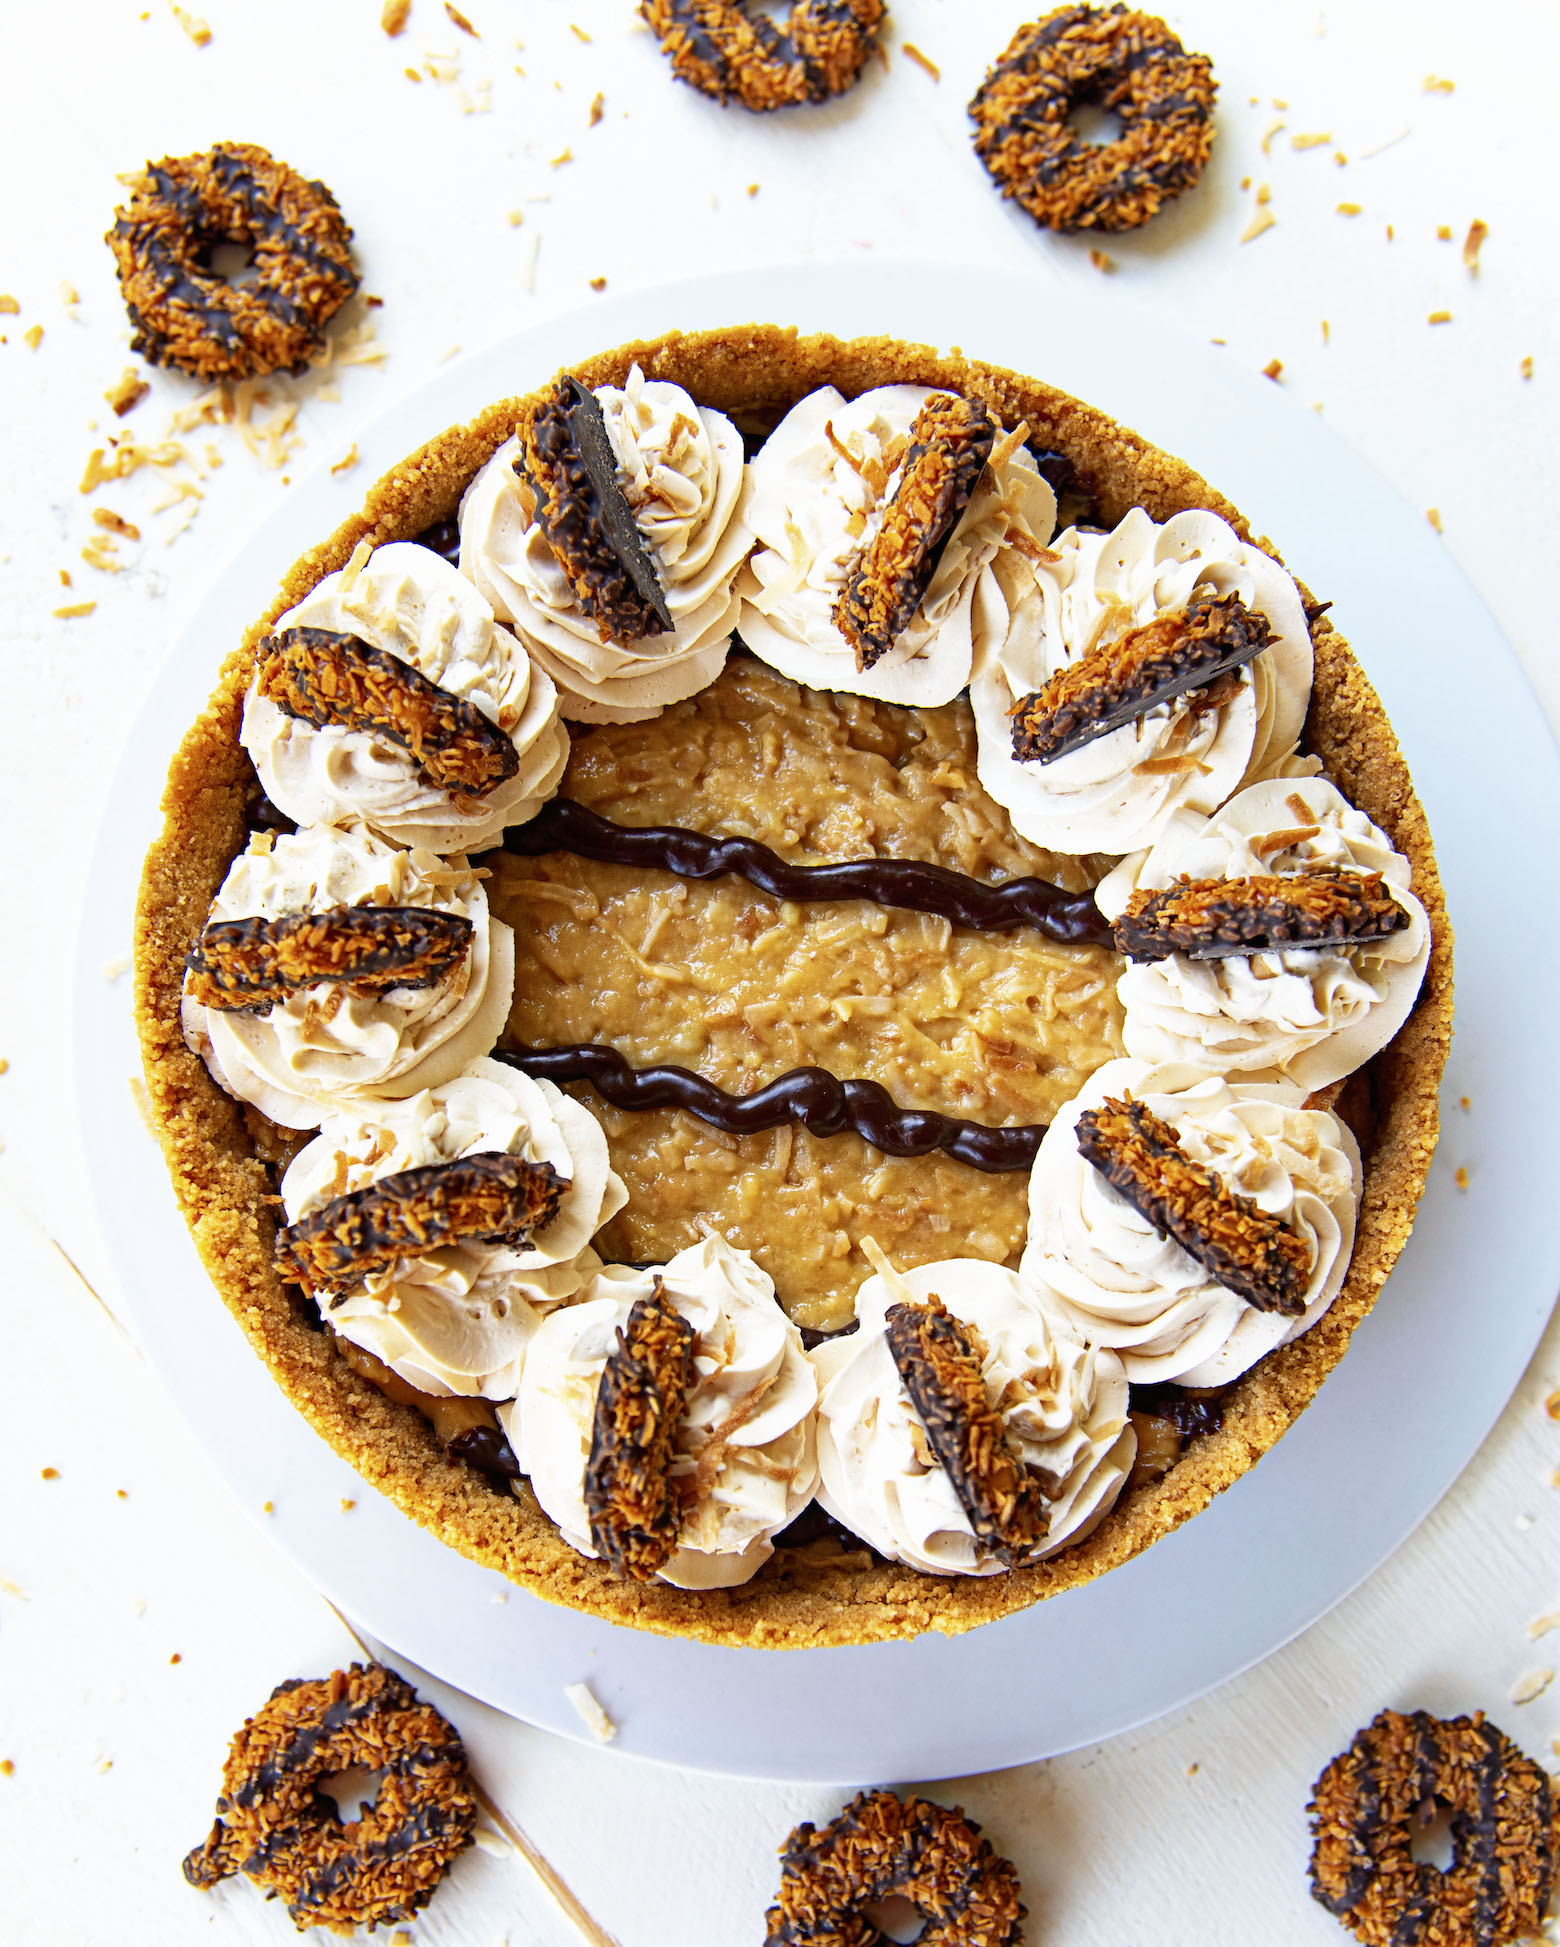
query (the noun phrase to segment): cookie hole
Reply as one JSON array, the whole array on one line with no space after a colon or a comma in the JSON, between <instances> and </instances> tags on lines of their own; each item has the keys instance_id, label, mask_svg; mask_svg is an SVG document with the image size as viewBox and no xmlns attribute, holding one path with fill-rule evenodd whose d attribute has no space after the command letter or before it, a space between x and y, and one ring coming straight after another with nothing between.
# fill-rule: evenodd
<instances>
[{"instance_id":1,"label":"cookie hole","mask_svg":"<svg viewBox=\"0 0 1560 1947\"><path fill-rule=\"evenodd\" d=\"M339 1817L344 1824L355 1824L374 1804L386 1773L357 1767L332 1775L319 1782L318 1791L335 1803Z\"/></svg>"},{"instance_id":2,"label":"cookie hole","mask_svg":"<svg viewBox=\"0 0 1560 1947\"><path fill-rule=\"evenodd\" d=\"M887 1900L867 1905L862 1911L862 1917L888 1940L903 1945L918 1940L926 1929L926 1916L906 1898L892 1894Z\"/></svg>"},{"instance_id":3,"label":"cookie hole","mask_svg":"<svg viewBox=\"0 0 1560 1947\"><path fill-rule=\"evenodd\" d=\"M1067 127L1083 143L1093 146L1107 146L1120 139L1124 131L1124 125L1120 116L1114 112L1092 103L1082 103L1067 118Z\"/></svg>"},{"instance_id":4,"label":"cookie hole","mask_svg":"<svg viewBox=\"0 0 1560 1947\"><path fill-rule=\"evenodd\" d=\"M1448 1871L1454 1862L1455 1845L1451 1810L1433 1800L1426 1800L1416 1813L1409 1854L1415 1863L1429 1866L1441 1872Z\"/></svg>"},{"instance_id":5,"label":"cookie hole","mask_svg":"<svg viewBox=\"0 0 1560 1947\"><path fill-rule=\"evenodd\" d=\"M250 246L223 241L210 246L201 252L198 259L201 268L236 288L255 283L259 274L254 259L254 251Z\"/></svg>"}]
</instances>

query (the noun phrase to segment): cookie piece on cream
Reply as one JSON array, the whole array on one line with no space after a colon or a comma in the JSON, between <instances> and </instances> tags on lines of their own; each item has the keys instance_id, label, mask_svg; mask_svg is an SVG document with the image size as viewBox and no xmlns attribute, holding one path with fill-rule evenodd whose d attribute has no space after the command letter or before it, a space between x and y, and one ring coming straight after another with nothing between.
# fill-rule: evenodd
<instances>
[{"instance_id":1,"label":"cookie piece on cream","mask_svg":"<svg viewBox=\"0 0 1560 1947\"><path fill-rule=\"evenodd\" d=\"M640 721L709 685L724 665L739 607L733 583L753 541L744 515L747 485L740 434L722 413L699 406L681 386L650 380L634 365L622 387L597 387L594 397L617 468L617 477L658 585L658 597L670 622L621 640L601 617L583 606L569 572L549 545L536 493L524 475L522 441L518 435L502 444L468 486L460 506L460 568L558 686L564 716L588 723Z\"/></svg>"},{"instance_id":2,"label":"cookie piece on cream","mask_svg":"<svg viewBox=\"0 0 1560 1947\"><path fill-rule=\"evenodd\" d=\"M946 538L907 626L896 612L893 645L864 658L834 619L859 563L870 558L898 493L918 417L939 394L929 386L896 385L870 390L849 402L831 386L803 398L775 428L750 466L752 497L749 516L758 544L739 583L744 602L739 627L743 642L769 665L804 684L913 706L949 703L971 680L978 612L1000 603L989 572L1002 551L1042 549L1055 524L1055 495L1024 446L1010 436L996 447Z\"/></svg>"},{"instance_id":3,"label":"cookie piece on cream","mask_svg":"<svg viewBox=\"0 0 1560 1947\"><path fill-rule=\"evenodd\" d=\"M427 1251L403 1254L320 1296L321 1309L336 1332L372 1354L423 1394L512 1400L519 1386L526 1353L544 1318L600 1269L589 1240L626 1202L626 1191L610 1166L605 1136L587 1109L553 1087L483 1058L458 1077L398 1103L344 1107L327 1117L318 1136L297 1155L282 1178L281 1191L288 1225L297 1226L336 1200L407 1172L497 1153L549 1168L561 1189L554 1212L521 1244L459 1236Z\"/></svg>"},{"instance_id":4,"label":"cookie piece on cream","mask_svg":"<svg viewBox=\"0 0 1560 1947\"><path fill-rule=\"evenodd\" d=\"M930 1574L995 1574L1008 1566L1002 1552L979 1541L957 1485L937 1459L891 1349L889 1319L895 1307L927 1305L934 1294L980 1345L986 1398L1000 1420L1007 1446L1038 1484L1045 1536L1025 1559L1038 1560L1086 1537L1108 1512L1132 1468L1137 1438L1127 1417L1128 1383L1119 1358L1092 1346L1017 1273L983 1260L955 1259L865 1281L856 1296L857 1330L822 1343L810 1355L819 1378L819 1501L826 1511L886 1557Z\"/></svg>"},{"instance_id":5,"label":"cookie piece on cream","mask_svg":"<svg viewBox=\"0 0 1560 1947\"><path fill-rule=\"evenodd\" d=\"M548 1318L529 1348L517 1401L499 1412L518 1462L543 1509L578 1553L595 1557L587 1487L601 1379L637 1304L652 1299L656 1289L694 1331L692 1374L673 1443L669 1482L682 1511L674 1547L656 1573L679 1588L731 1587L748 1581L773 1553L773 1540L811 1499L816 1482L814 1424L817 1384L798 1331L777 1303L772 1282L747 1253L734 1250L717 1232L659 1267L605 1267L580 1293L577 1301Z\"/></svg>"},{"instance_id":6,"label":"cookie piece on cream","mask_svg":"<svg viewBox=\"0 0 1560 1947\"><path fill-rule=\"evenodd\" d=\"M401 1098L451 1079L495 1045L508 1015L514 983L513 935L506 925L490 917L484 883L461 856L445 860L424 849L403 850L363 829L317 825L287 835L257 834L233 862L211 907L206 934L219 933L229 922L410 908L464 922L470 933L463 951L431 982L421 969L403 986L328 978L300 985L246 1007L206 1005L199 996L207 983L199 963L187 973L180 1017L186 1042L223 1088L287 1128L315 1128L329 1111L361 1099Z\"/></svg>"},{"instance_id":7,"label":"cookie piece on cream","mask_svg":"<svg viewBox=\"0 0 1560 1947\"><path fill-rule=\"evenodd\" d=\"M1087 1340L1118 1355L1133 1384L1222 1385L1237 1378L1266 1353L1309 1330L1333 1302L1349 1266L1362 1176L1358 1149L1348 1127L1329 1111L1305 1109L1301 1090L1286 1083L1233 1082L1191 1066L1118 1059L1102 1066L1050 1127L1031 1172L1029 1241L1020 1270ZM1128 1098L1173 1130L1179 1150L1301 1242L1305 1258L1298 1313L1259 1309L1224 1286L1109 1182L1106 1175L1079 1150L1079 1121L1111 1099Z\"/></svg>"},{"instance_id":8,"label":"cookie piece on cream","mask_svg":"<svg viewBox=\"0 0 1560 1947\"><path fill-rule=\"evenodd\" d=\"M1313 663L1309 630L1298 589L1287 572L1213 513L1193 508L1160 525L1134 507L1109 535L1069 529L1040 558L1009 550L997 565L1003 610L978 632L976 665L970 687L979 740L979 776L987 791L1008 809L1016 829L1038 844L1066 853L1127 853L1150 846L1183 809L1207 816L1242 786L1264 776L1303 773L1309 761L1294 756L1309 701ZM1201 613L1231 594L1269 636L1260 654L1204 684L1149 702L1141 715L1043 762L1021 737L1015 751L1014 713L1084 659L1154 624Z\"/></svg>"},{"instance_id":9,"label":"cookie piece on cream","mask_svg":"<svg viewBox=\"0 0 1560 1947\"><path fill-rule=\"evenodd\" d=\"M317 632L348 638L404 665L449 698L454 718L472 712L513 748L477 795L435 783L399 733L388 735L366 724L308 720L268 694L274 655L262 665L245 698L241 736L270 799L298 824L362 822L389 839L438 851L478 850L495 842L506 826L527 820L558 787L569 752L553 683L508 630L498 627L485 597L432 549L400 541L373 550L364 541L343 569L324 578L306 598L278 619L271 641Z\"/></svg>"},{"instance_id":10,"label":"cookie piece on cream","mask_svg":"<svg viewBox=\"0 0 1560 1947\"><path fill-rule=\"evenodd\" d=\"M1116 988L1127 1015L1122 1036L1128 1053L1147 1061L1190 1061L1213 1071L1280 1076L1311 1092L1349 1075L1388 1043L1407 1019L1420 988L1432 944L1425 910L1411 891L1412 866L1381 831L1322 777L1268 780L1246 788L1209 819L1178 819L1147 855L1127 859L1096 889L1099 907L1113 920L1126 912L1133 894L1173 888L1182 881L1294 879L1302 891L1308 875L1358 875L1362 894L1388 894L1407 922L1352 944L1294 945L1204 959L1183 951L1125 967Z\"/></svg>"}]
</instances>

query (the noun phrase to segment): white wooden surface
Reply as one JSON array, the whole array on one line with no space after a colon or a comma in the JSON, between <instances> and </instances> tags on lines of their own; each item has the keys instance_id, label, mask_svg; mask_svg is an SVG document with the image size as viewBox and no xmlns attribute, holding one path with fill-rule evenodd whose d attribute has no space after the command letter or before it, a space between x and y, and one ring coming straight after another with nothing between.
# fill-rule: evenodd
<instances>
[{"instance_id":1,"label":"white wooden surface","mask_svg":"<svg viewBox=\"0 0 1560 1947\"><path fill-rule=\"evenodd\" d=\"M471 0L472 39L424 0L394 43L378 31L376 0L204 0L211 41L197 46L163 1L81 0L73 7L7 8L0 151L9 192L0 284L22 308L1 319L0 573L7 758L0 824L10 881L0 991L0 1222L6 1389L0 1451L0 1861L8 1942L282 1941L292 1928L245 1883L202 1896L183 1886L177 1861L206 1828L227 1736L282 1676L327 1670L355 1651L342 1625L210 1479L158 1385L91 1289L108 1283L85 1207L70 1101L69 933L108 775L174 626L255 520L305 469L347 459L359 424L448 355L590 298L700 269L877 253L1032 266L1048 303L1110 275L1123 301L1217 339L1249 370L1276 358L1299 410L1314 405L1443 530L1522 656L1552 722L1560 718L1560 664L1551 645L1557 278L1540 87L1560 59L1560 16L1539 0L1496 0L1476 20L1455 0L1195 1L1169 14L1188 42L1213 53L1222 85L1219 147L1202 190L1137 237L1107 242L1115 272L1097 271L1084 244L1042 237L994 196L968 147L962 104L1029 7L1020 0L896 0L891 64L841 107L764 120L719 111L673 84L628 0ZM1551 1763L1560 1688L1519 1707L1512 1689L1560 1656L1560 1634L1530 1641L1526 1625L1560 1606L1560 1427L1542 1408L1560 1378L1560 1335L1554 1327L1504 1419L1456 1490L1396 1558L1306 1637L1187 1713L1093 1751L948 1787L1022 1868L1035 1939L1075 1947L1344 1939L1303 1891L1306 1789L1327 1757L1381 1705L1483 1708ZM256 420L297 400L301 447L267 469L228 425L182 434L194 460L78 492L88 453L116 431L153 445L195 389L169 376L121 423L100 396L131 361L104 232L122 169L223 138L256 140L332 185L356 230L379 362L270 386ZM779 1841L799 1816L827 1817L839 1790L746 1784L650 1768L521 1727L428 1683L466 1735L485 1786L623 1947L759 1940ZM517 1855L468 1854L409 1938L432 1943L564 1943L579 1937ZM111 576L80 559L100 504L142 529ZM1489 1157L1471 1075L1445 1140L1455 1162ZM1460 251L1475 216L1491 226L1475 278ZM1242 245L1264 183L1276 224ZM909 39L942 68L938 84L899 52ZM129 982L108 972L102 1005L127 1007ZM154 513L180 479L201 493Z\"/></svg>"}]
</instances>

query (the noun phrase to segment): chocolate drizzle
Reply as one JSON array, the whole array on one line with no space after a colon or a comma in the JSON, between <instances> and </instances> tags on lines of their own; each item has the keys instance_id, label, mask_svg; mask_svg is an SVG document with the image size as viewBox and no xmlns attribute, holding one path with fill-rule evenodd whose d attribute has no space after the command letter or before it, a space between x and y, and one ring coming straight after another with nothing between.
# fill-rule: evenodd
<instances>
[{"instance_id":1,"label":"chocolate drizzle","mask_svg":"<svg viewBox=\"0 0 1560 1947\"><path fill-rule=\"evenodd\" d=\"M1098 910L1091 892L1071 893L1040 878L1017 878L991 886L941 866L917 861L879 858L814 866L796 866L756 840L738 837L715 838L683 827L625 828L562 796L549 801L531 822L505 831L502 848L524 858L564 851L610 864L655 867L687 879L708 879L732 873L773 897L802 902L826 899L857 899L934 914L970 930L991 932L1031 927L1053 941L1070 945L1112 945L1112 929Z\"/></svg>"},{"instance_id":2,"label":"chocolate drizzle","mask_svg":"<svg viewBox=\"0 0 1560 1947\"><path fill-rule=\"evenodd\" d=\"M826 1070L810 1067L794 1069L749 1094L733 1095L688 1069L664 1064L635 1070L617 1050L595 1042L548 1048L497 1048L493 1056L536 1078L554 1082L587 1081L614 1107L632 1111L680 1108L730 1135L754 1134L797 1120L815 1136L828 1137L851 1131L886 1154L915 1157L937 1150L988 1174L1030 1169L1045 1131L1043 1124L996 1128L930 1111L900 1108L881 1084L862 1079L841 1080Z\"/></svg>"}]
</instances>

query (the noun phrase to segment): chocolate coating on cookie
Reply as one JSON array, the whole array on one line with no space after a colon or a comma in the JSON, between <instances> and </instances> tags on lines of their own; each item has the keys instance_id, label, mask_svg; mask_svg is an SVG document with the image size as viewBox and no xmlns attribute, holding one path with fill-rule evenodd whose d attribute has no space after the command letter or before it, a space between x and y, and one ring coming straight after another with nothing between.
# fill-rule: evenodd
<instances>
[{"instance_id":1,"label":"chocolate coating on cookie","mask_svg":"<svg viewBox=\"0 0 1560 1947\"><path fill-rule=\"evenodd\" d=\"M1179 953L1193 959L1214 959L1301 948L1338 948L1376 943L1410 924L1410 915L1388 890L1380 872L1361 874L1323 867L1290 874L1180 882L1156 891L1136 890L1115 925L1116 950L1136 961L1158 961Z\"/></svg>"},{"instance_id":2,"label":"chocolate coating on cookie","mask_svg":"<svg viewBox=\"0 0 1560 1947\"><path fill-rule=\"evenodd\" d=\"M339 1931L409 1920L425 1905L455 1857L472 1839L478 1809L461 1740L451 1725L395 1673L380 1665L356 1663L326 1679L284 1681L231 1741L212 1832L182 1863L185 1879L205 1890L231 1874L244 1873L271 1896L281 1897L297 1929L325 1926ZM349 1827L320 1787L324 1779L357 1769L384 1773L374 1800Z\"/></svg>"},{"instance_id":3,"label":"chocolate coating on cookie","mask_svg":"<svg viewBox=\"0 0 1560 1947\"><path fill-rule=\"evenodd\" d=\"M403 1256L415 1257L459 1240L523 1246L553 1218L570 1183L550 1165L499 1152L480 1152L454 1161L420 1166L384 1177L362 1189L339 1196L280 1232L275 1249L281 1275L300 1281L312 1292L343 1290Z\"/></svg>"},{"instance_id":4,"label":"chocolate coating on cookie","mask_svg":"<svg viewBox=\"0 0 1560 1947\"><path fill-rule=\"evenodd\" d=\"M1061 669L1038 690L1021 698L1012 711L1012 746L1019 761L1044 764L1078 750L1185 692L1204 689L1255 658L1272 640L1266 616L1247 608L1238 593L1195 600L1185 610L1163 614L1091 649ZM1208 704L1226 700L1221 692L1210 691Z\"/></svg>"},{"instance_id":5,"label":"chocolate coating on cookie","mask_svg":"<svg viewBox=\"0 0 1560 1947\"><path fill-rule=\"evenodd\" d=\"M377 994L396 988L426 988L434 985L466 956L474 934L473 922L463 916L421 907L337 907L325 911L272 918L253 916L209 923L187 959L187 994L201 1005L222 1010L260 1009L319 982L346 983L360 993Z\"/></svg>"},{"instance_id":6,"label":"chocolate coating on cookie","mask_svg":"<svg viewBox=\"0 0 1560 1947\"><path fill-rule=\"evenodd\" d=\"M417 765L420 779L433 788L478 799L518 773L520 760L513 742L472 703L445 691L408 662L350 636L310 627L291 627L261 642L257 690L288 714L319 727L330 725L371 732L405 748Z\"/></svg>"},{"instance_id":7,"label":"chocolate coating on cookie","mask_svg":"<svg viewBox=\"0 0 1560 1947\"><path fill-rule=\"evenodd\" d=\"M1031 927L1053 941L1073 945L1112 945L1114 935L1089 892L1071 893L1048 881L1024 876L992 885L938 865L914 860L878 858L815 866L797 865L756 840L736 836L714 837L683 827L629 827L615 824L568 798L553 798L527 824L507 829L502 848L521 858L563 852L623 866L646 866L697 881L735 874L776 899L799 901L861 899L880 905L931 913L973 931L992 932Z\"/></svg>"},{"instance_id":8,"label":"chocolate coating on cookie","mask_svg":"<svg viewBox=\"0 0 1560 1947\"><path fill-rule=\"evenodd\" d=\"M1014 199L1041 225L1057 231L1126 231L1143 225L1170 199L1196 184L1212 150L1211 118L1216 89L1208 57L1190 54L1162 19L1118 5L1104 9L1073 3L1020 28L969 104L976 150L1005 197ZM1091 144L1070 125L1070 117L1083 106L1094 106L1119 116L1122 131L1115 141Z\"/></svg>"},{"instance_id":9,"label":"chocolate coating on cookie","mask_svg":"<svg viewBox=\"0 0 1560 1947\"><path fill-rule=\"evenodd\" d=\"M878 43L878 33L885 11L883 0L795 0L783 28L760 9L736 0L640 0L640 14L658 37L679 79L724 104L734 98L756 113L826 99L850 90Z\"/></svg>"},{"instance_id":10,"label":"chocolate coating on cookie","mask_svg":"<svg viewBox=\"0 0 1560 1947\"><path fill-rule=\"evenodd\" d=\"M1196 1261L1213 1280L1258 1309L1295 1317L1304 1314L1311 1264L1309 1249L1300 1236L1248 1198L1230 1189L1216 1172L1184 1153L1175 1128L1138 1101L1107 1098L1099 1109L1085 1111L1076 1122L1078 1151L1137 1212Z\"/></svg>"},{"instance_id":11,"label":"chocolate coating on cookie","mask_svg":"<svg viewBox=\"0 0 1560 1947\"><path fill-rule=\"evenodd\" d=\"M550 1048L497 1048L492 1056L534 1077L555 1082L586 1080L614 1107L629 1110L680 1109L731 1135L753 1134L796 1120L816 1136L829 1137L850 1130L888 1155L913 1156L939 1150L988 1174L1030 1169L1046 1129L1041 1125L993 1127L930 1111L900 1108L881 1085L868 1079L843 1080L815 1066L795 1069L750 1092L735 1096L691 1071L671 1064L634 1069L617 1049L605 1044L583 1043Z\"/></svg>"},{"instance_id":12,"label":"chocolate coating on cookie","mask_svg":"<svg viewBox=\"0 0 1560 1947\"><path fill-rule=\"evenodd\" d=\"M156 365L174 366L205 383L243 380L281 370L300 373L325 345L324 325L359 286L350 255L351 231L326 185L305 179L255 144L224 143L201 155L164 158L134 178L129 206L119 209L107 240L113 250L132 327L131 349ZM234 285L208 267L209 252L219 244L246 246L253 252L253 280Z\"/></svg>"},{"instance_id":13,"label":"chocolate coating on cookie","mask_svg":"<svg viewBox=\"0 0 1560 1947\"><path fill-rule=\"evenodd\" d=\"M886 1314L886 1340L904 1388L922 1424L935 1459L945 1471L976 1538L988 1554L1010 1567L1027 1557L1045 1536L1049 1525L1038 1483L1009 1443L1001 1415L989 1402L983 1374L983 1347L977 1333L948 1310L935 1293L923 1304L897 1303Z\"/></svg>"},{"instance_id":14,"label":"chocolate coating on cookie","mask_svg":"<svg viewBox=\"0 0 1560 1947\"><path fill-rule=\"evenodd\" d=\"M694 1329L667 1298L663 1280L656 1275L651 1294L636 1300L599 1380L584 1488L592 1546L615 1574L636 1581L649 1581L674 1552L681 1523L681 1504L670 1475L676 1432L693 1380Z\"/></svg>"},{"instance_id":15,"label":"chocolate coating on cookie","mask_svg":"<svg viewBox=\"0 0 1560 1947\"><path fill-rule=\"evenodd\" d=\"M781 1852L782 1876L777 1903L768 1910L765 1947L885 1947L885 1938L866 1916L865 1909L895 1896L906 1899L926 1920L916 1939L921 1947L1020 1947L1025 1914L1016 1870L980 1836L980 1827L953 1809L913 1796L903 1801L887 1790L861 1791L834 1820L820 1829L807 1821L793 1831Z\"/></svg>"},{"instance_id":16,"label":"chocolate coating on cookie","mask_svg":"<svg viewBox=\"0 0 1560 1947\"><path fill-rule=\"evenodd\" d=\"M1547 1773L1480 1713L1448 1720L1387 1710L1380 1713L1318 1778L1309 1809L1314 1843L1310 1865L1311 1895L1369 1947L1433 1940L1440 1947L1497 1947L1538 1934L1553 1891L1557 1846L1557 1809ZM1436 1808L1450 1811L1453 1858L1445 1870L1413 1860L1412 1840Z\"/></svg>"},{"instance_id":17,"label":"chocolate coating on cookie","mask_svg":"<svg viewBox=\"0 0 1560 1947\"><path fill-rule=\"evenodd\" d=\"M602 410L593 392L568 375L520 421L515 472L535 497L535 518L583 613L596 622L604 637L624 643L675 630L656 567L621 485Z\"/></svg>"},{"instance_id":18,"label":"chocolate coating on cookie","mask_svg":"<svg viewBox=\"0 0 1560 1947\"><path fill-rule=\"evenodd\" d=\"M898 483L876 533L849 568L833 611L834 624L853 647L858 671L871 669L912 622L926 594L941 555L973 493L993 449L996 427L983 406L957 395L943 393L926 399L913 424Z\"/></svg>"}]
</instances>

